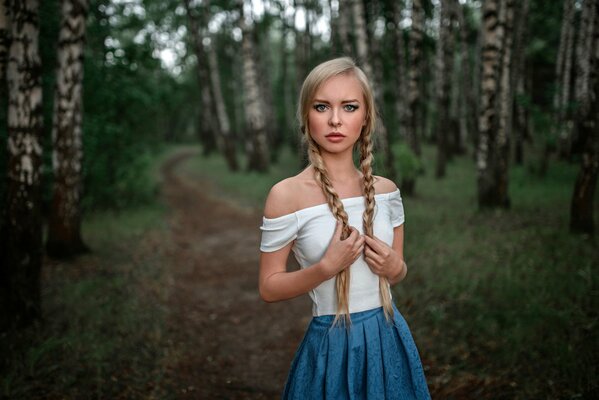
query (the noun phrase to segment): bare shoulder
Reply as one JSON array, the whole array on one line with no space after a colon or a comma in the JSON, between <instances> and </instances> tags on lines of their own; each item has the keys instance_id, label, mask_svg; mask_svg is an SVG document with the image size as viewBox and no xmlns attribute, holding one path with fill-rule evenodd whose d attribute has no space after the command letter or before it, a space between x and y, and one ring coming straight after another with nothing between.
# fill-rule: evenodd
<instances>
[{"instance_id":1,"label":"bare shoulder","mask_svg":"<svg viewBox=\"0 0 599 400\"><path fill-rule=\"evenodd\" d=\"M294 182L297 178L295 177L290 177L276 183L271 189L267 197L264 210L264 216L267 218L274 218L293 213L298 208L295 201L297 188Z\"/></svg>"},{"instance_id":2,"label":"bare shoulder","mask_svg":"<svg viewBox=\"0 0 599 400\"><path fill-rule=\"evenodd\" d=\"M393 192L398 189L397 188L396 184L391 180L387 178L380 176L375 175L374 177L374 181L375 191L377 194L381 194Z\"/></svg>"}]
</instances>

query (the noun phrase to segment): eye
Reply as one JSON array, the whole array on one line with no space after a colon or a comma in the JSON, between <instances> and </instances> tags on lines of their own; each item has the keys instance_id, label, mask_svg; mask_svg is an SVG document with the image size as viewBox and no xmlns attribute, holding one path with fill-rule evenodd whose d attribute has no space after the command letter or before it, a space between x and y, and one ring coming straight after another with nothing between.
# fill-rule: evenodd
<instances>
[{"instance_id":1,"label":"eye","mask_svg":"<svg viewBox=\"0 0 599 400\"><path fill-rule=\"evenodd\" d=\"M316 104L312 107L317 111L320 112L324 112L326 110L327 106L324 104Z\"/></svg>"},{"instance_id":2,"label":"eye","mask_svg":"<svg viewBox=\"0 0 599 400\"><path fill-rule=\"evenodd\" d=\"M349 112L352 112L358 109L359 107L359 106L351 104L346 104L344 107L345 110Z\"/></svg>"}]
</instances>

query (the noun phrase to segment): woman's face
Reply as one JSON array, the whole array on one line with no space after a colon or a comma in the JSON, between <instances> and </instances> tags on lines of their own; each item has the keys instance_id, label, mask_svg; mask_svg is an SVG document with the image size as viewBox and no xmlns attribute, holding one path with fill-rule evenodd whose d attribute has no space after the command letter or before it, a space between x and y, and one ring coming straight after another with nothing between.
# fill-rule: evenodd
<instances>
[{"instance_id":1,"label":"woman's face","mask_svg":"<svg viewBox=\"0 0 599 400\"><path fill-rule=\"evenodd\" d=\"M366 106L361 86L353 74L341 74L328 79L317 89L308 114L308 125L310 135L319 146L322 151L330 153L339 153L352 150L354 145L359 138L363 127L366 122Z\"/></svg>"}]
</instances>

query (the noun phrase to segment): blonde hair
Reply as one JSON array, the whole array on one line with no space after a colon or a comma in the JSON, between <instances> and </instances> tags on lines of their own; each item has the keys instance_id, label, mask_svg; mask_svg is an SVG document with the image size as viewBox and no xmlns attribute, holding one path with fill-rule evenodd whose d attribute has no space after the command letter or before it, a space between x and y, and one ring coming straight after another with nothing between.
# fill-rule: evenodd
<instances>
[{"instance_id":1,"label":"blonde hair","mask_svg":"<svg viewBox=\"0 0 599 400\"><path fill-rule=\"evenodd\" d=\"M342 57L327 61L318 65L308 74L301 87L297 113L303 140L308 144L308 158L315 171L315 179L321 187L326 198L327 203L335 218L343 224L341 239L347 238L350 233L347 213L329 178L326 168L320 153L320 148L311 136L309 131L308 117L312 102L319 87L330 78L343 74L352 75L357 79L361 87L365 103L366 115L366 123L356 144L360 152L359 162L363 177L363 189L365 197L365 210L363 214L363 230L366 235L373 237L373 225L375 202L374 180L372 170L373 156L372 152L373 146L372 136L374 132L377 113L373 93L365 73L348 57ZM350 269L346 268L336 275L337 308L335 323L339 321L342 314L345 322L350 323L349 305ZM381 300L386 317L389 321L393 314L389 284L386 278L380 277L379 284Z\"/></svg>"}]
</instances>

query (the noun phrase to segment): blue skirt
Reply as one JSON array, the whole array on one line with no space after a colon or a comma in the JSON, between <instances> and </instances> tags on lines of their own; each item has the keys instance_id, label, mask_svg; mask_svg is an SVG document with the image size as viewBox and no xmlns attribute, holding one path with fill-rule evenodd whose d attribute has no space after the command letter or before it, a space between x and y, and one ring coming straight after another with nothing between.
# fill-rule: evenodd
<instances>
[{"instance_id":1,"label":"blue skirt","mask_svg":"<svg viewBox=\"0 0 599 400\"><path fill-rule=\"evenodd\" d=\"M313 318L295 355L287 380L282 398L307 400L326 399L334 400L351 399L430 399L430 397L419 354L405 319L394 306L394 317L392 322L387 322L382 307L351 314L351 326L347 328L341 324L332 326L334 315L317 316Z\"/></svg>"}]
</instances>

